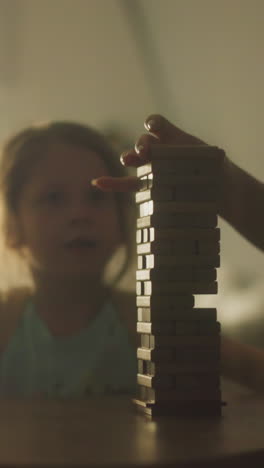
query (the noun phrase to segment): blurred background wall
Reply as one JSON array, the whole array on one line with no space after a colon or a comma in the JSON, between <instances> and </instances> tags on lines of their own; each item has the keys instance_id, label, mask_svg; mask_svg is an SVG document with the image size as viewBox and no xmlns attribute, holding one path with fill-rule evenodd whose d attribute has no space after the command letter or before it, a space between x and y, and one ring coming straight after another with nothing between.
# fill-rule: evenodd
<instances>
[{"instance_id":1,"label":"blurred background wall","mask_svg":"<svg viewBox=\"0 0 264 468\"><path fill-rule=\"evenodd\" d=\"M144 119L149 113L160 112L187 131L192 132L209 143L222 147L234 161L257 178L264 180L264 164L262 140L264 116L264 63L263 59L264 31L263 24L264 4L261 0L163 0L0 0L0 139L4 138L11 132L33 121L55 119L76 119L103 129L115 128L130 141L142 132ZM220 221L222 232L222 266L249 280L263 278L264 256L224 222ZM1 267L2 279L7 273L7 268Z\"/></svg>"}]
</instances>

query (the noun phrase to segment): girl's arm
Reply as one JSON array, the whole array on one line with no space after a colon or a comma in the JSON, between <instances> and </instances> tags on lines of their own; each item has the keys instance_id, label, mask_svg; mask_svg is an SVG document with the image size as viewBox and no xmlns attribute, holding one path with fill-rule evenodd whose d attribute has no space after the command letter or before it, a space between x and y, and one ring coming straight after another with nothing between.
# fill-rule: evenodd
<instances>
[{"instance_id":1,"label":"girl's arm","mask_svg":"<svg viewBox=\"0 0 264 468\"><path fill-rule=\"evenodd\" d=\"M264 251L264 184L259 181L236 165L227 158L225 158L223 176L222 193L219 214L241 234L257 247Z\"/></svg>"},{"instance_id":2,"label":"girl's arm","mask_svg":"<svg viewBox=\"0 0 264 468\"><path fill-rule=\"evenodd\" d=\"M226 337L222 337L221 350L221 363L222 375L247 387L255 390L259 392L264 392L264 350L262 349L240 343Z\"/></svg>"}]
</instances>

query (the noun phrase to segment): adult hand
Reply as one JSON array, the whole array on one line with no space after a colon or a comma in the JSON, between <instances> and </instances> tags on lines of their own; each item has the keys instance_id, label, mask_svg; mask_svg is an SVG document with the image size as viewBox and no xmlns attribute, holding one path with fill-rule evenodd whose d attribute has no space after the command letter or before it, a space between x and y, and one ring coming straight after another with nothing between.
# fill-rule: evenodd
<instances>
[{"instance_id":1,"label":"adult hand","mask_svg":"<svg viewBox=\"0 0 264 468\"><path fill-rule=\"evenodd\" d=\"M174 125L161 115L156 114L152 114L145 120L144 125L148 133L142 134L137 140L134 148L124 153L122 153L120 158L121 162L124 166L134 167L138 167L145 164L151 160L150 153L150 145L157 144L186 145L193 145L206 144L201 140L185 132ZM137 191L140 186L138 177L130 176L119 178L107 176L92 180L92 184L105 191L119 191L123 192L132 191Z\"/></svg>"}]
</instances>

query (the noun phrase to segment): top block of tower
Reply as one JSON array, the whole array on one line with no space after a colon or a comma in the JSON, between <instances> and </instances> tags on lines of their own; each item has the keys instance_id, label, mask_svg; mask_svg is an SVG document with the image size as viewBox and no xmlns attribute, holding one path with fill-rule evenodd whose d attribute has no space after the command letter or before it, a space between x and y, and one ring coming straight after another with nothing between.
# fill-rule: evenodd
<instances>
[{"instance_id":1,"label":"top block of tower","mask_svg":"<svg viewBox=\"0 0 264 468\"><path fill-rule=\"evenodd\" d=\"M215 146L205 145L172 145L156 144L151 146L151 160L166 159L184 159L188 158L192 159L197 157L206 159L208 158L216 160L214 161L219 161L223 160L225 154L223 150Z\"/></svg>"},{"instance_id":2,"label":"top block of tower","mask_svg":"<svg viewBox=\"0 0 264 468\"><path fill-rule=\"evenodd\" d=\"M150 147L150 162L140 167L138 167L137 172L138 177L142 177L156 171L161 174L165 172L191 176L198 175L205 175L218 176L225 156L224 151L214 146L205 145L191 146L179 146L161 145L157 144Z\"/></svg>"}]
</instances>

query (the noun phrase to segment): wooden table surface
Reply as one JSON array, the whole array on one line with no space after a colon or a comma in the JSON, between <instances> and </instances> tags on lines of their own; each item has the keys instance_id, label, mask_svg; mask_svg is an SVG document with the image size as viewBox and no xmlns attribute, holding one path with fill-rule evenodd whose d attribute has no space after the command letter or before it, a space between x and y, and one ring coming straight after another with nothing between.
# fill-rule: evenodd
<instances>
[{"instance_id":1,"label":"wooden table surface","mask_svg":"<svg viewBox=\"0 0 264 468\"><path fill-rule=\"evenodd\" d=\"M120 397L100 397L84 400L0 400L0 467L76 467L152 467L156 466L197 467L264 467L264 396L260 396L236 387L225 384L223 388L223 398L229 402L223 410L223 417L219 420L188 420L172 418L163 418L153 421L146 416L137 413L131 401Z\"/></svg>"}]
</instances>

